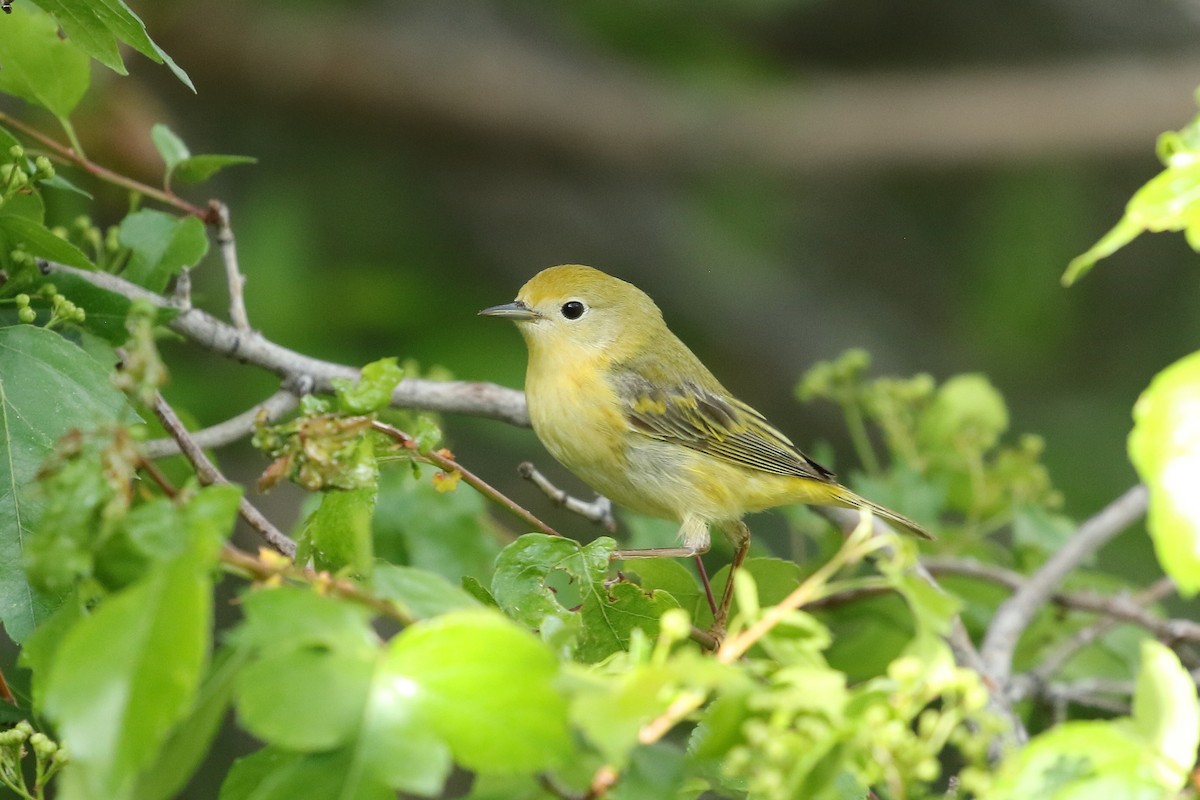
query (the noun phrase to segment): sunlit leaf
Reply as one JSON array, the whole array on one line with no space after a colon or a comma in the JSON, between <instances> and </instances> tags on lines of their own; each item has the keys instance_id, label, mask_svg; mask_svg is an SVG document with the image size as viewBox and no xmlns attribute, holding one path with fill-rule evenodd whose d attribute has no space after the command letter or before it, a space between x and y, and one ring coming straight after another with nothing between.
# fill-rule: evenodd
<instances>
[{"instance_id":1,"label":"sunlit leaf","mask_svg":"<svg viewBox=\"0 0 1200 800\"><path fill-rule=\"evenodd\" d=\"M69 116L88 88L90 76L88 58L74 43L59 38L56 21L43 11L28 3L16 3L3 20L3 33L0 37L0 90L45 108L63 121Z\"/></svg>"},{"instance_id":2,"label":"sunlit leaf","mask_svg":"<svg viewBox=\"0 0 1200 800\"><path fill-rule=\"evenodd\" d=\"M107 369L78 347L57 334L28 325L0 329L0 443L8 458L0 458L0 616L10 637L20 642L58 605L59 597L30 587L27 574L24 549L29 538L37 534L31 526L40 515L44 500L32 490L35 475L59 438L75 427L88 428L115 420L129 410L124 397L110 386Z\"/></svg>"},{"instance_id":3,"label":"sunlit leaf","mask_svg":"<svg viewBox=\"0 0 1200 800\"><path fill-rule=\"evenodd\" d=\"M1130 457L1150 492L1148 527L1160 565L1166 574L1173 578L1182 593L1190 596L1200 589L1200 482L1200 353L1195 353L1166 368L1155 377L1134 406L1134 425L1128 444Z\"/></svg>"}]
</instances>

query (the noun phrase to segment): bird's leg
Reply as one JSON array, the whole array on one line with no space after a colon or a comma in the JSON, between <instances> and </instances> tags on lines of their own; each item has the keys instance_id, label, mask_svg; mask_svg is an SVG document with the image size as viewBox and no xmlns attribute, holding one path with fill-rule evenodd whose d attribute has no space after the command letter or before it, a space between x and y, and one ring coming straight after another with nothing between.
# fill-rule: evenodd
<instances>
[{"instance_id":1,"label":"bird's leg","mask_svg":"<svg viewBox=\"0 0 1200 800\"><path fill-rule=\"evenodd\" d=\"M611 560L622 560L642 558L688 558L702 554L707 548L703 551L684 546L682 547L648 548L642 549L615 550L611 556Z\"/></svg>"},{"instance_id":2,"label":"bird's leg","mask_svg":"<svg viewBox=\"0 0 1200 800\"><path fill-rule=\"evenodd\" d=\"M734 547L734 552L720 605L714 615L713 634L719 637L724 635L733 596L734 581L736 570L740 568L746 557L750 544L750 532L748 527L741 519L731 522L723 523L721 527L723 532L730 540Z\"/></svg>"},{"instance_id":3,"label":"bird's leg","mask_svg":"<svg viewBox=\"0 0 1200 800\"><path fill-rule=\"evenodd\" d=\"M612 503L605 497L598 494L594 501L588 502L572 496L552 483L530 462L522 462L518 467L518 474L533 483L554 503L595 523L602 524L610 533L616 531L616 523L612 511Z\"/></svg>"}]
</instances>

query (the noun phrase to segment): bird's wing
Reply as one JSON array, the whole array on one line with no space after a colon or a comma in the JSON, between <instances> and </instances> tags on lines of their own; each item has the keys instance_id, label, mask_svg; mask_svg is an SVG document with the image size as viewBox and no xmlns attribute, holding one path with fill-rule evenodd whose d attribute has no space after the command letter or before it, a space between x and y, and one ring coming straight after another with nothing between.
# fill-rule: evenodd
<instances>
[{"instance_id":1,"label":"bird's wing","mask_svg":"<svg viewBox=\"0 0 1200 800\"><path fill-rule=\"evenodd\" d=\"M729 395L689 383L663 388L627 375L618 387L628 421L635 432L656 439L681 445L748 468L783 475L789 475L834 483L834 474L808 457L754 409Z\"/></svg>"}]
</instances>

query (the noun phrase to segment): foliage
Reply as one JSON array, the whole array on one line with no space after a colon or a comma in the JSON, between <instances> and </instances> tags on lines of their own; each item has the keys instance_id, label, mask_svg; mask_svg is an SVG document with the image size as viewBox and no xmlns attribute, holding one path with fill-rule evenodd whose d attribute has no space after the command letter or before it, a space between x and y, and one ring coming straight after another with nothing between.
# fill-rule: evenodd
<instances>
[{"instance_id":1,"label":"foliage","mask_svg":"<svg viewBox=\"0 0 1200 800\"><path fill-rule=\"evenodd\" d=\"M810 516L788 515L791 537L824 552L802 565L774 557L754 557L734 576L735 612L721 640L704 629L713 614L699 576L671 560L613 563L616 543L604 536L583 545L545 529L515 536L487 518L482 498L505 501L444 448L436 417L390 409L395 388L412 371L385 358L329 385L329 397L306 396L291 419L258 422L254 440L267 456L261 487L292 481L318 497L299 529L295 562L266 548L255 554L229 543L234 521L246 508L241 488L153 460L147 440L167 373L154 339L190 308L161 295L209 255L209 231L228 219L176 196L171 184L198 182L249 157L191 154L183 139L160 124L147 133L165 162L161 188L120 181L135 192L124 220L108 229L47 219L44 192L81 192L57 170L90 165L75 140L69 116L88 88L90 58L123 72L118 40L183 76L121 0L100 4L48 0L19 4L0 23L0 90L51 111L74 144L72 151L9 116L0 115L0 304L0 426L0 622L22 650L11 719L28 718L0 734L0 779L21 797L44 797L51 776L62 799L176 797L212 750L228 708L261 746L227 768L220 798L438 796L456 767L471 773L470 797L587 797L914 798L943 795L993 797L1160 797L1187 791L1200 729L1195 683L1175 652L1132 626L1108 636L1060 596L1063 608L1040 607L1013 660L1030 681L1126 681L1131 713L1110 718L993 680L963 658L960 624L978 638L1002 599L986 580L1026 582L1076 532L1041 461L1041 439L1009 435L1010 415L1001 394L984 375L869 379L869 358L858 350L812 368L796 387L799 398L831 400L841 408L864 470L849 477L856 490L922 521L940 536L925 552L958 559L944 590L926 576L913 543L876 533L864 518L839 546ZM1164 569L1186 593L1200 585L1195 504L1197 371L1194 355L1163 372L1138 403L1130 456L1152 492L1149 526ZM1173 177L1156 185L1154 201L1176 210L1187 197L1187 130L1163 145ZM1072 574L1069 589L1112 598L1126 586L1091 567ZM226 576L238 601L218 635L217 583ZM1144 228L1180 226L1145 215L1143 196L1132 214ZM1014 719L1036 734L1027 746L1015 747ZM45 275L40 259L88 270ZM713 577L717 594L730 578L724 569ZM1029 701L1015 712L1009 694Z\"/></svg>"}]
</instances>

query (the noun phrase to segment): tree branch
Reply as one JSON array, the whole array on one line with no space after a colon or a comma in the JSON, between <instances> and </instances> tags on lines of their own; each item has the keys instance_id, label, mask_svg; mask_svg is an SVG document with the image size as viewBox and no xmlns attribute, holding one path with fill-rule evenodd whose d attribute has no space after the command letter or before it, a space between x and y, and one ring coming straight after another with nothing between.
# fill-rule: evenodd
<instances>
[{"instance_id":1,"label":"tree branch","mask_svg":"<svg viewBox=\"0 0 1200 800\"><path fill-rule=\"evenodd\" d=\"M1130 489L1080 526L1072 538L999 607L985 636L980 652L987 673L1003 687L1007 684L1011 674L1013 655L1020 637L1037 612L1051 597L1062 580L1084 560L1145 513L1149 497L1146 488L1140 484Z\"/></svg>"},{"instance_id":2,"label":"tree branch","mask_svg":"<svg viewBox=\"0 0 1200 800\"><path fill-rule=\"evenodd\" d=\"M182 452L193 465L202 484L207 485L219 484L226 485L230 483L209 460L202 450L191 438L182 422L160 393L156 393L153 410L164 427L178 443ZM267 541L271 546L290 559L295 557L296 543L280 531L243 496L239 504L239 515Z\"/></svg>"},{"instance_id":3,"label":"tree branch","mask_svg":"<svg viewBox=\"0 0 1200 800\"><path fill-rule=\"evenodd\" d=\"M237 329L247 333L251 328L245 306L243 292L246 280L239 267L235 237L231 226L228 206L214 199L210 204L210 213L215 217L217 232L216 236L225 268L230 306L230 318Z\"/></svg>"},{"instance_id":4,"label":"tree branch","mask_svg":"<svg viewBox=\"0 0 1200 800\"><path fill-rule=\"evenodd\" d=\"M277 421L297 407L299 403L297 394L288 390L280 390L267 399L244 412L221 423L190 433L190 438L202 449L215 449L236 441L252 433L260 418L267 422ZM141 448L147 457L153 459L162 458L180 453L180 446L173 437L148 441Z\"/></svg>"},{"instance_id":5,"label":"tree branch","mask_svg":"<svg viewBox=\"0 0 1200 800\"><path fill-rule=\"evenodd\" d=\"M165 311L178 312L165 325L195 344L220 355L267 370L287 380L310 379L313 392L328 394L333 392L332 380L339 377L357 381L360 374L358 368L312 358L276 344L255 331L242 331L197 308L180 310L165 298L109 273L87 271L50 261L38 261L44 273L68 275L127 298L143 300ZM392 398L393 406L468 415L495 419L519 426L529 427L523 392L484 382L443 381L406 378L397 386Z\"/></svg>"}]
</instances>

